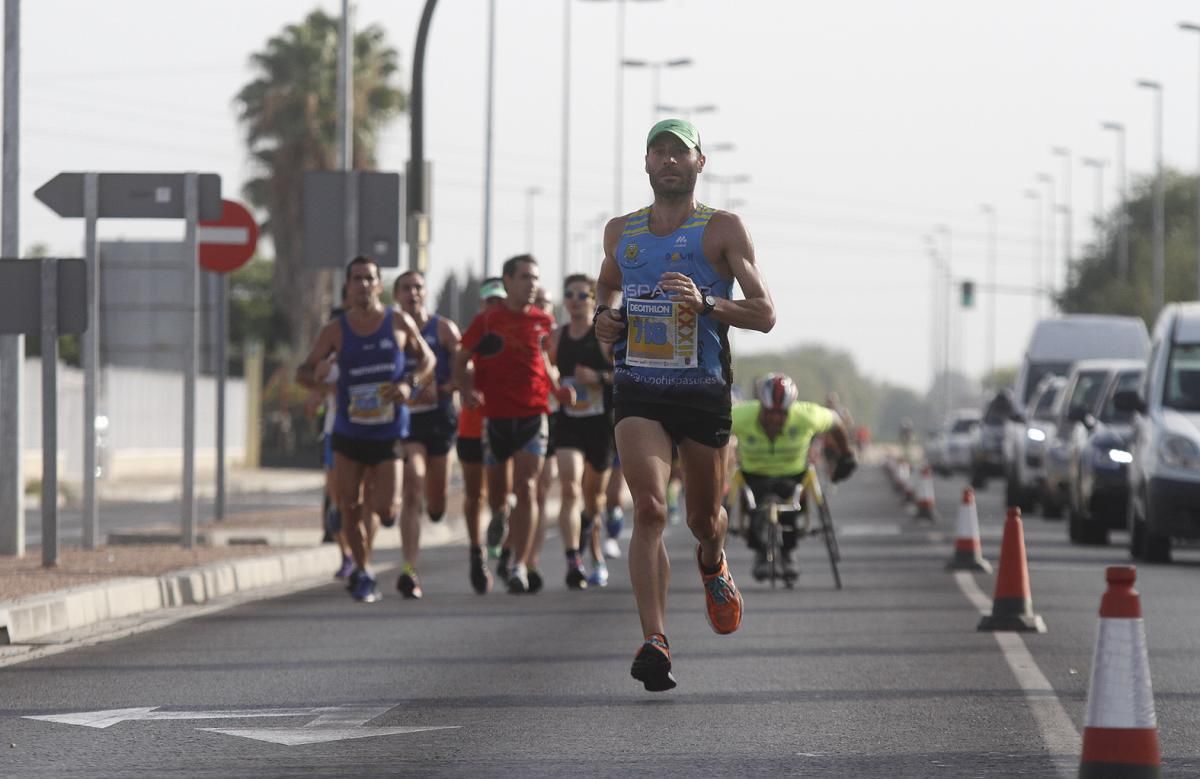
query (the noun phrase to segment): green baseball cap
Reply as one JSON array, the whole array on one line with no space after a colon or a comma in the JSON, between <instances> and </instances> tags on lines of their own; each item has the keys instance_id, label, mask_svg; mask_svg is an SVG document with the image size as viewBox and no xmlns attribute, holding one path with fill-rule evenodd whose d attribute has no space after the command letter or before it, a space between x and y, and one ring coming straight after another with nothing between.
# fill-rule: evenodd
<instances>
[{"instance_id":1,"label":"green baseball cap","mask_svg":"<svg viewBox=\"0 0 1200 779\"><path fill-rule=\"evenodd\" d=\"M486 300L493 297L500 298L506 298L506 292L502 280L493 278L485 280L481 283L480 290L480 300Z\"/></svg>"},{"instance_id":2,"label":"green baseball cap","mask_svg":"<svg viewBox=\"0 0 1200 779\"><path fill-rule=\"evenodd\" d=\"M648 148L657 136L665 132L669 132L674 135L690 148L700 149L700 136L698 130L690 121L674 118L658 121L650 130L647 136L646 144Z\"/></svg>"}]
</instances>

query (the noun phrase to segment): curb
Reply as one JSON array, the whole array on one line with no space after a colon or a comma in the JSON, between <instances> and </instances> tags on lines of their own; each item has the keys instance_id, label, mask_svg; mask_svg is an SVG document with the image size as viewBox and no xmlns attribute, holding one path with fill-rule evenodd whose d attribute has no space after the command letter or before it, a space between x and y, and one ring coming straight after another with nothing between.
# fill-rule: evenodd
<instances>
[{"instance_id":1,"label":"curb","mask_svg":"<svg viewBox=\"0 0 1200 779\"><path fill-rule=\"evenodd\" d=\"M179 606L202 604L219 597L300 580L324 581L340 559L336 545L313 548L223 562L172 572L155 577L134 577L115 580L98 585L75 588L0 604L0 644L24 643L49 634L80 628L101 622Z\"/></svg>"}]
</instances>

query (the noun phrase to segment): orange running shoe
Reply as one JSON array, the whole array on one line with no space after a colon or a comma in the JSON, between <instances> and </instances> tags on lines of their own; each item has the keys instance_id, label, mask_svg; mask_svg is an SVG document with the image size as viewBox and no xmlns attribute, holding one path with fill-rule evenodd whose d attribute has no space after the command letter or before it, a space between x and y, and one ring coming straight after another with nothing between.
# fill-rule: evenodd
<instances>
[{"instance_id":1,"label":"orange running shoe","mask_svg":"<svg viewBox=\"0 0 1200 779\"><path fill-rule=\"evenodd\" d=\"M731 576L724 551L717 573L706 574L700 560L701 547L697 546L697 560L705 590L706 602L706 615L710 625L717 634L729 634L735 632L740 625L743 609L743 599Z\"/></svg>"}]
</instances>

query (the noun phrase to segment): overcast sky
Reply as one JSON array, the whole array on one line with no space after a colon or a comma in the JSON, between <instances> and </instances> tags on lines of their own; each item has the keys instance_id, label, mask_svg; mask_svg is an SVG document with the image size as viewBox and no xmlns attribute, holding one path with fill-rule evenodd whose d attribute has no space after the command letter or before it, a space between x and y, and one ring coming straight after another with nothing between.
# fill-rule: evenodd
<instances>
[{"instance_id":1,"label":"overcast sky","mask_svg":"<svg viewBox=\"0 0 1200 779\"><path fill-rule=\"evenodd\" d=\"M1075 245L1091 242L1096 179L1082 157L1105 159L1103 200L1107 209L1116 203L1115 135L1099 129L1102 119L1125 122L1130 180L1153 169L1153 96L1133 84L1140 77L1163 83L1165 163L1191 172L1196 167L1200 36L1177 29L1180 20L1200 22L1200 6L1180 0L892 1L662 0L625 3L625 57L652 60L690 57L692 67L660 70L661 103L679 106L715 105L718 111L693 117L711 151L699 198L721 208L736 199L780 313L772 334L739 334L735 348L758 353L813 341L849 351L867 376L925 389L932 371L933 265L925 238L940 224L949 229L953 274L985 281L987 224L980 205L992 204L998 215L998 283L1013 288L1034 284L1034 201L1024 196L1040 171L1052 174L1062 202L1066 163L1050 147L1069 147ZM231 99L252 74L245 63L269 38L318 6L337 14L337 0L25 0L23 4L21 247L44 242L62 256L81 253L82 222L58 219L31 192L61 170L219 172L226 197L237 198L250 170ZM602 219L613 213L616 122L617 1L497 0L492 263L530 248L543 261L543 276L556 288L560 258L560 158L564 7L572 2L569 267L598 270ZM448 270L482 267L483 186L487 0L441 0L434 15L427 58L426 156L434 163L432 281L438 285ZM649 70L624 71L621 207L630 211L650 201L641 157L653 110ZM421 0L359 0L356 25L379 24L401 55L407 89ZM1027 294L997 296L996 362L1015 365L1039 310ZM987 367L987 296L981 294L976 309L955 315L955 357L965 372L978 377ZM380 168L401 171L409 153L407 116L384 135ZM112 221L101 224L101 237L150 238L181 227ZM532 247L525 238L530 203L534 226ZM720 177L750 177L746 183L713 183ZM1061 240L1055 254L1060 280L1063 276Z\"/></svg>"}]
</instances>

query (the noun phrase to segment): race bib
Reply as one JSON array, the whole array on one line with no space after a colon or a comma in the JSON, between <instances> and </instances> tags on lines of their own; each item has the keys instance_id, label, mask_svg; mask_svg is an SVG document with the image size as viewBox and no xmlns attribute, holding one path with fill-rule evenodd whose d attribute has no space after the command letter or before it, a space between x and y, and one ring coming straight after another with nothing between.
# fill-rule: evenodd
<instances>
[{"instance_id":1,"label":"race bib","mask_svg":"<svg viewBox=\"0 0 1200 779\"><path fill-rule=\"evenodd\" d=\"M575 402L569 406L565 406L562 410L566 416L576 418L597 416L604 414L604 395L602 385L597 383L586 384L578 381L572 377L568 377L561 380L561 385L573 387L575 392Z\"/></svg>"},{"instance_id":2,"label":"race bib","mask_svg":"<svg viewBox=\"0 0 1200 779\"><path fill-rule=\"evenodd\" d=\"M393 402L383 400L383 392L388 383L372 383L368 384L351 385L348 387L349 393L348 414L350 423L364 425L380 425L393 423L395 419L395 406Z\"/></svg>"},{"instance_id":3,"label":"race bib","mask_svg":"<svg viewBox=\"0 0 1200 779\"><path fill-rule=\"evenodd\" d=\"M629 300L626 306L628 333L625 363L629 366L666 369L682 369L696 366L697 324L698 315L684 303L666 300Z\"/></svg>"}]
</instances>

